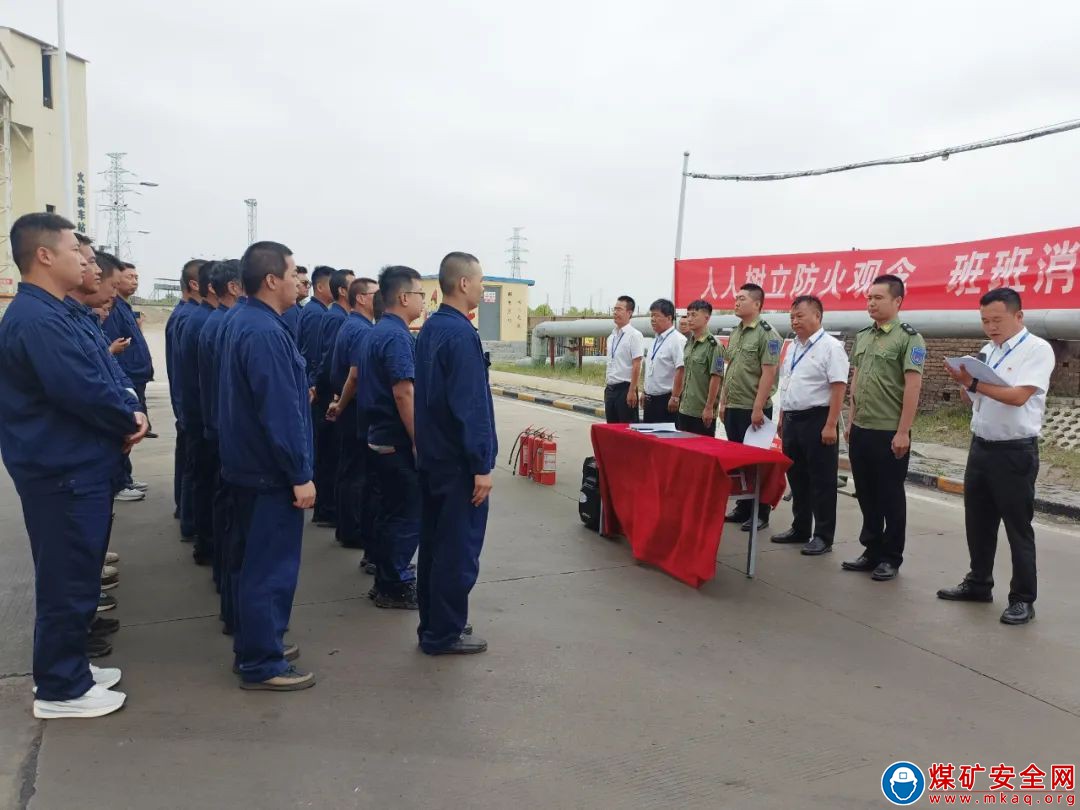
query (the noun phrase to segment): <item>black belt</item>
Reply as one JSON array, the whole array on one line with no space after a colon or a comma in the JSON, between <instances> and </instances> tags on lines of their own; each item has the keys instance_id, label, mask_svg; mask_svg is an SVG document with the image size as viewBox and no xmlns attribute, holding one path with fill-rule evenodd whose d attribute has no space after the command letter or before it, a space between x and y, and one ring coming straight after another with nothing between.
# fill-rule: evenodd
<instances>
[{"instance_id":1,"label":"black belt","mask_svg":"<svg viewBox=\"0 0 1080 810\"><path fill-rule=\"evenodd\" d=\"M999 448L1006 449L1012 447L1028 447L1038 444L1038 437L1033 437L1020 439L1006 440L989 440L983 439L977 436L973 436L973 442L978 445L989 449Z\"/></svg>"},{"instance_id":2,"label":"black belt","mask_svg":"<svg viewBox=\"0 0 1080 810\"><path fill-rule=\"evenodd\" d=\"M817 406L806 409L794 411L783 411L783 418L790 418L796 420L818 416L829 411L829 405Z\"/></svg>"},{"instance_id":3,"label":"black belt","mask_svg":"<svg viewBox=\"0 0 1080 810\"><path fill-rule=\"evenodd\" d=\"M628 382L622 382L611 384L606 385L605 390L611 390L616 389L622 387L629 387L631 382L627 381Z\"/></svg>"}]
</instances>

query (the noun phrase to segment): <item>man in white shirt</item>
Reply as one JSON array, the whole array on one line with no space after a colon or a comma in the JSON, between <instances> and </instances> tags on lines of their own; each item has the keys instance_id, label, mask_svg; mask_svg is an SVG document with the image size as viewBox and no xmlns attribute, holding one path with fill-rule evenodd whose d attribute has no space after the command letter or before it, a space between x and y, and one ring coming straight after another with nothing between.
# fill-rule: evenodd
<instances>
[{"instance_id":1,"label":"man in white shirt","mask_svg":"<svg viewBox=\"0 0 1080 810\"><path fill-rule=\"evenodd\" d=\"M793 462L787 474L792 494L793 524L790 529L771 538L774 543L802 543L802 555L816 556L831 552L836 528L838 453L838 422L849 375L849 361L842 343L822 328L823 304L816 296L804 295L794 299L790 313L792 330L797 338L780 370L782 397L780 403L782 415L780 426L784 452Z\"/></svg>"},{"instance_id":2,"label":"man in white shirt","mask_svg":"<svg viewBox=\"0 0 1080 810\"><path fill-rule=\"evenodd\" d=\"M979 300L983 327L991 342L982 349L986 363L1007 385L984 383L965 369L956 372L946 364L946 371L965 389L964 398L973 405L972 440L965 473L964 490L966 534L970 557L970 571L958 586L937 591L939 599L982 602L992 602L993 570L999 527L1003 521L1011 551L1013 570L1007 607L999 620L1010 625L1026 624L1035 617L1034 604L1037 589L1035 541L1033 527L1035 485L1039 467L1038 437L1041 431L1050 379L1056 363L1052 347L1044 340L1026 331L1020 295L1010 288L996 288Z\"/></svg>"},{"instance_id":3,"label":"man in white shirt","mask_svg":"<svg viewBox=\"0 0 1080 810\"><path fill-rule=\"evenodd\" d=\"M628 296L619 296L613 310L615 328L608 340L607 355L605 401L606 423L635 423L639 422L638 407L638 391L642 360L644 353L644 339L642 333L629 324L636 305L634 299Z\"/></svg>"},{"instance_id":4,"label":"man in white shirt","mask_svg":"<svg viewBox=\"0 0 1080 810\"><path fill-rule=\"evenodd\" d=\"M678 402L671 403L672 392L676 371L684 366L684 353L686 339L674 326L675 307L669 299L659 299L650 306L650 320L655 339L646 359L646 371L644 387L643 423L662 423L673 422L678 408Z\"/></svg>"}]
</instances>

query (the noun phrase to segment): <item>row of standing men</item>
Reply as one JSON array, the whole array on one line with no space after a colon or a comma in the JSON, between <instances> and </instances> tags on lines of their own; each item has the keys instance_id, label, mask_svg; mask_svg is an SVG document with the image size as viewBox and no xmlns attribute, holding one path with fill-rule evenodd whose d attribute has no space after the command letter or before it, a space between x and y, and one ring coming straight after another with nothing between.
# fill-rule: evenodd
<instances>
[{"instance_id":1,"label":"row of standing men","mask_svg":"<svg viewBox=\"0 0 1080 810\"><path fill-rule=\"evenodd\" d=\"M643 335L629 323L636 304L629 296L620 297L613 310L615 328L608 340L605 406L607 422L637 422L640 395L646 422L675 422L682 431L713 437L719 419L729 440L741 442L773 416L773 399L781 389L779 429L784 453L793 461L788 473L793 509L793 526L772 536L772 542L800 544L803 556L820 556L831 552L836 531L840 420L849 387L845 434L862 522L859 538L864 553L841 566L845 571L868 572L875 581L895 580L904 559L907 520L905 484L909 466L912 428L918 407L927 352L924 338L899 316L907 291L902 279L886 274L875 279L867 294L867 311L873 323L856 334L850 362L843 343L823 329L824 303L812 295L794 299L789 315L795 341L781 369L782 339L761 315L766 294L758 285L747 283L735 295L735 315L740 319L725 347L708 329L713 308L706 300L693 301L677 328L673 303L661 298L649 307L655 339L646 357ZM1055 357L1051 345L1025 329L1020 293L1007 287L989 291L980 301L980 314L988 340L979 356L1005 384L995 383L976 367L944 365L972 409L972 439L965 476L965 522L971 569L959 586L938 590L939 599L991 603L997 535L1003 523L1011 550L1013 576L1002 623L1025 624L1033 618L1037 583L1033 521L1040 434ZM756 516L746 500L724 517L748 532L755 519L760 530L769 526L770 507L762 504Z\"/></svg>"},{"instance_id":2,"label":"row of standing men","mask_svg":"<svg viewBox=\"0 0 1080 810\"><path fill-rule=\"evenodd\" d=\"M419 272L404 266L384 267L378 279L354 278L350 271L318 267L311 274L312 299L300 308L305 286L289 249L275 242L258 242L239 261L186 263L181 278L183 297L166 326L166 354L177 432L175 504L182 537L193 542L195 563L212 567L225 632L233 635L234 667L243 688L290 691L313 686L315 675L296 666L300 648L284 640L299 570L304 508L313 508L317 524L335 527L342 546L362 548L375 584L369 593L377 607L419 610L418 644L430 655L479 653L487 648L468 623L468 596L477 576L497 447L485 356L477 333L467 316L482 296L482 270L475 256L449 253L438 271L445 302L414 339L409 327L425 310Z\"/></svg>"}]
</instances>

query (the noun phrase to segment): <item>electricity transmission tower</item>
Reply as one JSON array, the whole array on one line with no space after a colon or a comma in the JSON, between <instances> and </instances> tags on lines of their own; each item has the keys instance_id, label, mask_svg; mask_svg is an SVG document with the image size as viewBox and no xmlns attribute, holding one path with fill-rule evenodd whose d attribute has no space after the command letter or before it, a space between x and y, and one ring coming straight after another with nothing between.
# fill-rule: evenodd
<instances>
[{"instance_id":1,"label":"electricity transmission tower","mask_svg":"<svg viewBox=\"0 0 1080 810\"><path fill-rule=\"evenodd\" d=\"M564 283L562 307L562 314L566 315L571 307L571 289L573 269L573 262L571 254L566 254L564 262Z\"/></svg>"},{"instance_id":2,"label":"electricity transmission tower","mask_svg":"<svg viewBox=\"0 0 1080 810\"><path fill-rule=\"evenodd\" d=\"M131 243L127 220L128 213L139 214L126 203L126 194L131 193L139 195L138 186L157 187L157 183L138 180L136 175L123 167L123 159L126 153L107 153L110 162L109 169L100 173L105 179L105 187L100 191L106 201L98 207L106 216L106 235L103 242L99 241L107 250L111 250L117 258L131 257Z\"/></svg>"},{"instance_id":3,"label":"electricity transmission tower","mask_svg":"<svg viewBox=\"0 0 1080 810\"><path fill-rule=\"evenodd\" d=\"M507 240L512 244L506 251L509 255L508 263L510 270L510 277L515 278L522 278L521 267L529 263L521 257L529 252L528 248L523 246L523 243L528 241L527 237L522 236L523 227L513 227L513 236Z\"/></svg>"},{"instance_id":4,"label":"electricity transmission tower","mask_svg":"<svg viewBox=\"0 0 1080 810\"><path fill-rule=\"evenodd\" d=\"M249 198L244 201L247 208L247 236L249 245L254 243L257 239L257 200L254 198Z\"/></svg>"}]
</instances>

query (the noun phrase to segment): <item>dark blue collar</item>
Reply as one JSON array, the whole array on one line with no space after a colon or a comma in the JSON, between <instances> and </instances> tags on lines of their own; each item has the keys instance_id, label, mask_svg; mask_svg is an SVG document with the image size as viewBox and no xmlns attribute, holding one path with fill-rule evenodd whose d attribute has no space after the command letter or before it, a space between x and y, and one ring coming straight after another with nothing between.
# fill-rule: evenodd
<instances>
[{"instance_id":1,"label":"dark blue collar","mask_svg":"<svg viewBox=\"0 0 1080 810\"><path fill-rule=\"evenodd\" d=\"M320 308L324 311L328 309L326 305L321 302L317 297L313 297L309 300L309 304L314 304Z\"/></svg>"},{"instance_id":2,"label":"dark blue collar","mask_svg":"<svg viewBox=\"0 0 1080 810\"><path fill-rule=\"evenodd\" d=\"M472 328L472 323L468 317L459 310L447 304L443 303L440 306L436 314L445 314L462 320Z\"/></svg>"},{"instance_id":3,"label":"dark blue collar","mask_svg":"<svg viewBox=\"0 0 1080 810\"><path fill-rule=\"evenodd\" d=\"M330 309L336 309L345 315L349 314L345 308L341 307L339 303L333 302L330 307Z\"/></svg>"},{"instance_id":4,"label":"dark blue collar","mask_svg":"<svg viewBox=\"0 0 1080 810\"><path fill-rule=\"evenodd\" d=\"M363 321L369 325L373 325L373 322L369 320L366 316L359 312L350 312L348 316L357 318Z\"/></svg>"},{"instance_id":5,"label":"dark blue collar","mask_svg":"<svg viewBox=\"0 0 1080 810\"><path fill-rule=\"evenodd\" d=\"M204 300L199 305L206 309L212 311L215 309Z\"/></svg>"},{"instance_id":6,"label":"dark blue collar","mask_svg":"<svg viewBox=\"0 0 1080 810\"><path fill-rule=\"evenodd\" d=\"M394 313L386 312L383 315L381 320L386 320L391 328L399 328L406 332L410 331L408 326L401 317Z\"/></svg>"},{"instance_id":7,"label":"dark blue collar","mask_svg":"<svg viewBox=\"0 0 1080 810\"><path fill-rule=\"evenodd\" d=\"M265 311L268 314L272 316L279 321L281 321L281 316L272 308L256 297L252 297L247 300L246 306Z\"/></svg>"},{"instance_id":8,"label":"dark blue collar","mask_svg":"<svg viewBox=\"0 0 1080 810\"><path fill-rule=\"evenodd\" d=\"M67 299L61 300L51 294L38 286L28 282L19 281L17 289L18 293L24 293L48 304L59 312L63 312L66 304L67 300L72 300L75 304L74 299Z\"/></svg>"}]
</instances>

